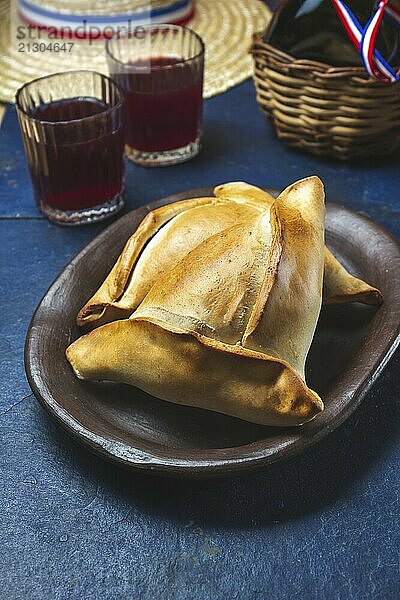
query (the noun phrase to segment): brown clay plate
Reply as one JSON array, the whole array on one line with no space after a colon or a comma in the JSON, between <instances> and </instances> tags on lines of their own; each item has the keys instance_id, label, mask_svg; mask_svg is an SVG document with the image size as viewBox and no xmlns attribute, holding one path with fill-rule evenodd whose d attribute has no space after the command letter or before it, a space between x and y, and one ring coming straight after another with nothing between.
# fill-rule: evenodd
<instances>
[{"instance_id":1,"label":"brown clay plate","mask_svg":"<svg viewBox=\"0 0 400 600\"><path fill-rule=\"evenodd\" d=\"M74 375L64 355L66 347L81 334L74 321L78 310L96 290L112 266L126 241L150 209L181 199L212 194L211 188L193 190L169 197L140 208L120 218L95 239L69 263L53 283L36 310L28 330L25 352L25 366L30 385L36 397L50 414L69 432L96 453L119 464L178 475L201 476L244 470L290 458L314 444L343 422L356 408L393 353L400 340L400 255L398 242L382 229L366 218L338 205L327 204L327 244L351 272L364 278L383 292L384 304L378 309L357 304L323 309L307 363L308 384L319 392L325 403L325 410L311 422L299 428L274 428L255 425L219 414L160 401L133 387L118 384L81 382Z\"/></svg>"}]
</instances>

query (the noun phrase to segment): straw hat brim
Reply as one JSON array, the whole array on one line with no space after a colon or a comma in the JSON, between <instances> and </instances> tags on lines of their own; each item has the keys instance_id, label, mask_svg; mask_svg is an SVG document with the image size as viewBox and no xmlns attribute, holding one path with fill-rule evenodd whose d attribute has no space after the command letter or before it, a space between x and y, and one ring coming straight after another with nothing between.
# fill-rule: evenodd
<instances>
[{"instance_id":1,"label":"straw hat brim","mask_svg":"<svg viewBox=\"0 0 400 600\"><path fill-rule=\"evenodd\" d=\"M197 0L195 16L188 25L202 37L206 46L206 57L204 95L207 98L223 92L251 76L253 69L252 61L249 51L253 33L264 29L271 18L271 11L259 0ZM15 7L10 7L9 0L0 0L0 101L13 102L18 88L28 81L52 73L76 69L87 69L96 70L104 73L108 72L104 49L104 41L95 41L90 46L87 40L65 40L75 42L71 53L50 51L40 52L19 52L18 41L15 37L16 25L25 23L19 20ZM46 40L46 35L41 31L41 42L56 40Z\"/></svg>"}]
</instances>

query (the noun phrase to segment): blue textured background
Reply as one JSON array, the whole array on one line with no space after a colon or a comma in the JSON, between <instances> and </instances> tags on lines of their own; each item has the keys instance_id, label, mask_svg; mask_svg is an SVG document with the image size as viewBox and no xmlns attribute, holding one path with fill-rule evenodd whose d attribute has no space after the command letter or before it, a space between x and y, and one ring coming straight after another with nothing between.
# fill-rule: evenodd
<instances>
[{"instance_id":1,"label":"blue textured background","mask_svg":"<svg viewBox=\"0 0 400 600\"><path fill-rule=\"evenodd\" d=\"M106 226L64 229L43 220L34 205L14 111L9 108L0 135L0 233L1 237L0 386L0 598L36 599L251 600L259 599L398 599L400 588L399 563L399 390L400 374L397 354L361 406L345 424L304 455L288 463L240 477L207 481L176 481L123 471L98 460L64 434L36 403L25 380L23 364L23 341L32 311L55 276L74 254ZM328 198L361 211L400 236L399 159L350 165L320 160L285 149L277 140L256 107L252 83L248 82L205 103L205 149L199 158L182 166L147 170L128 164L128 209L180 190L238 179L278 188L307 175L318 174L326 184Z\"/></svg>"}]
</instances>

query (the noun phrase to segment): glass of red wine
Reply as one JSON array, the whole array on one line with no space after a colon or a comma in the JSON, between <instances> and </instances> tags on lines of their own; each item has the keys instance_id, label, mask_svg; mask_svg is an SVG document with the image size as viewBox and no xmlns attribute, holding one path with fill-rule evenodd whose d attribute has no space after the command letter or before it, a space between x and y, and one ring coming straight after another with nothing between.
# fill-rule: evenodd
<instances>
[{"instance_id":1,"label":"glass of red wine","mask_svg":"<svg viewBox=\"0 0 400 600\"><path fill-rule=\"evenodd\" d=\"M202 128L204 54L204 44L198 35L186 27L174 25L156 25L137 28L111 38L106 41L106 51L110 74L122 89L125 95L124 107L126 154L133 162L146 166L157 166L175 164L188 160L199 153L201 144Z\"/></svg>"},{"instance_id":2,"label":"glass of red wine","mask_svg":"<svg viewBox=\"0 0 400 600\"><path fill-rule=\"evenodd\" d=\"M73 71L51 75L32 81L19 89L16 96L16 105L35 196L39 208L46 217L57 223L71 225L88 223L104 219L118 212L124 206L124 139L122 110L123 96L116 83L104 75L90 71Z\"/></svg>"}]
</instances>

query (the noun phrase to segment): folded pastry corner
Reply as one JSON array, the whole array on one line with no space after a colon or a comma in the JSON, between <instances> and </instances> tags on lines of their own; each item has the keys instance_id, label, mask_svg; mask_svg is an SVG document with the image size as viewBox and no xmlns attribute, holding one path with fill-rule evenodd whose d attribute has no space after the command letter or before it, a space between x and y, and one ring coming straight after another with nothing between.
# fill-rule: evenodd
<instances>
[{"instance_id":1,"label":"folded pastry corner","mask_svg":"<svg viewBox=\"0 0 400 600\"><path fill-rule=\"evenodd\" d=\"M240 181L232 182L219 185L214 188L214 193L216 197L231 200L240 203L253 203L257 205L260 204L264 206L271 207L275 201L275 198L265 190L253 185Z\"/></svg>"},{"instance_id":2,"label":"folded pastry corner","mask_svg":"<svg viewBox=\"0 0 400 600\"><path fill-rule=\"evenodd\" d=\"M360 302L370 305L378 305L382 303L383 299L381 292L364 281L350 274L344 267L326 247L325 250L325 265L324 288L324 302L327 304L340 304L352 302Z\"/></svg>"},{"instance_id":3,"label":"folded pastry corner","mask_svg":"<svg viewBox=\"0 0 400 600\"><path fill-rule=\"evenodd\" d=\"M118 321L104 325L81 337L67 349L67 357L77 376L84 380L110 380L133 385L161 399L183 405L203 408L260 424L278 426L296 426L307 422L323 410L323 403L317 394L308 388L304 382L292 368L278 359L237 346L232 346L192 333L166 327L147 320L135 319Z\"/></svg>"},{"instance_id":4,"label":"folded pastry corner","mask_svg":"<svg viewBox=\"0 0 400 600\"><path fill-rule=\"evenodd\" d=\"M304 378L304 366L321 308L324 261L324 195L322 183L313 176L294 184L282 193L269 211L253 211L239 223L224 229L202 241L156 281L130 318L105 324L74 342L67 350L67 357L78 377L89 380L111 380L132 384L157 397L168 401L212 410L264 425L290 426L304 424L324 408L319 395L307 387Z\"/></svg>"}]
</instances>

